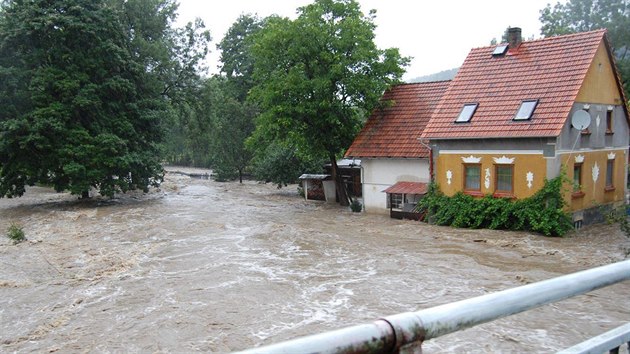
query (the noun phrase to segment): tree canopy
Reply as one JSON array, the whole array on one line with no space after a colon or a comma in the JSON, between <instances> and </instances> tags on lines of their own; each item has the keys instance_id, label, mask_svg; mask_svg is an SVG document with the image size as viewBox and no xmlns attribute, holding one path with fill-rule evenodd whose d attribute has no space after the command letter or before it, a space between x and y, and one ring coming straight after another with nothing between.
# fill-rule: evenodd
<instances>
[{"instance_id":1,"label":"tree canopy","mask_svg":"<svg viewBox=\"0 0 630 354\"><path fill-rule=\"evenodd\" d=\"M169 94L189 78L203 51L175 40L198 30L200 26L184 30L179 35L170 28L178 7L173 0L10 0L4 2L0 10L0 102L4 108L0 115L0 197L22 196L26 185L40 183L51 185L58 191L68 190L74 194L86 195L90 188L96 188L101 194L111 196L115 193L158 185L162 178L161 149L163 134L163 117L171 110Z\"/></svg>"},{"instance_id":2,"label":"tree canopy","mask_svg":"<svg viewBox=\"0 0 630 354\"><path fill-rule=\"evenodd\" d=\"M626 97L630 100L630 1L624 0L570 0L565 3L548 4L545 8L540 11L541 33L545 36L550 36L581 32L604 28L608 30L608 35L614 49L618 67L623 80Z\"/></svg>"},{"instance_id":3,"label":"tree canopy","mask_svg":"<svg viewBox=\"0 0 630 354\"><path fill-rule=\"evenodd\" d=\"M252 91L253 96L260 105L262 112L257 121L254 139L267 142L286 142L288 146L296 146L298 156L325 156L333 166L333 174L336 174L336 158L351 142L360 127L364 115L375 107L385 89L399 81L408 62L395 48L380 50L374 44L375 10L364 16L357 1L351 0L317 0L311 4L298 9L298 18L292 21L286 18L270 18L255 40L252 50L254 61L254 77L256 84ZM339 199L342 204L348 204L344 193ZM343 193L340 180L337 179L338 191Z\"/></svg>"},{"instance_id":4,"label":"tree canopy","mask_svg":"<svg viewBox=\"0 0 630 354\"><path fill-rule=\"evenodd\" d=\"M253 15L246 15L244 14L239 16L229 29L224 37L216 48L221 51L220 59L221 63L221 72L225 74L227 78L227 83L234 97L240 102L244 102L254 84L253 77L253 61L251 49L255 35L264 27L264 21Z\"/></svg>"}]
</instances>

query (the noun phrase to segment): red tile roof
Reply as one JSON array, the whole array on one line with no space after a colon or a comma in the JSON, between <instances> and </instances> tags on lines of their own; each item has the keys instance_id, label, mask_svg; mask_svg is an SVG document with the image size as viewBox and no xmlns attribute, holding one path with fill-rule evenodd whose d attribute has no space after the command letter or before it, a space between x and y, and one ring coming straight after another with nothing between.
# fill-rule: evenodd
<instances>
[{"instance_id":1,"label":"red tile roof","mask_svg":"<svg viewBox=\"0 0 630 354\"><path fill-rule=\"evenodd\" d=\"M352 144L345 154L346 157L386 157L413 158L428 157L428 151L418 140L440 98L441 98L451 81L431 82L396 85L386 92L381 99L383 103L391 100L391 104L385 103L385 108L375 109L363 128L354 140Z\"/></svg>"},{"instance_id":2,"label":"red tile roof","mask_svg":"<svg viewBox=\"0 0 630 354\"><path fill-rule=\"evenodd\" d=\"M605 37L605 30L593 31L524 42L515 50L511 50L503 56L492 57L495 46L472 49L468 56L441 100L423 134L422 138L441 139L520 137L555 137L560 134L599 45ZM540 100L530 120L520 121L512 121L522 101L536 99ZM463 107L466 103L479 103L478 108L469 123L454 123Z\"/></svg>"},{"instance_id":3,"label":"red tile roof","mask_svg":"<svg viewBox=\"0 0 630 354\"><path fill-rule=\"evenodd\" d=\"M398 182L392 186L382 191L386 193L397 194L426 194L427 190L427 183L415 182L408 182L402 181L404 182Z\"/></svg>"}]
</instances>

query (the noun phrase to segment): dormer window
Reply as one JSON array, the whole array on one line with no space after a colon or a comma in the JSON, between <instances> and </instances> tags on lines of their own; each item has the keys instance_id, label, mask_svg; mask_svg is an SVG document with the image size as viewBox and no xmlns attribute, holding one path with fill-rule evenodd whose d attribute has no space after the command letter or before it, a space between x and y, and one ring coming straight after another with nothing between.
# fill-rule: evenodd
<instances>
[{"instance_id":1,"label":"dormer window","mask_svg":"<svg viewBox=\"0 0 630 354\"><path fill-rule=\"evenodd\" d=\"M500 44L502 45L498 45L494 50L492 54L493 57L501 56L505 54L507 51L509 46L507 45L509 44Z\"/></svg>"},{"instance_id":2,"label":"dormer window","mask_svg":"<svg viewBox=\"0 0 630 354\"><path fill-rule=\"evenodd\" d=\"M458 123L462 123L469 122L474 114L478 106L478 103L472 103L470 104L465 104L455 122Z\"/></svg>"},{"instance_id":3,"label":"dormer window","mask_svg":"<svg viewBox=\"0 0 630 354\"><path fill-rule=\"evenodd\" d=\"M514 118L512 119L517 120L528 120L531 118L534 111L538 103L538 100L523 100Z\"/></svg>"}]
</instances>

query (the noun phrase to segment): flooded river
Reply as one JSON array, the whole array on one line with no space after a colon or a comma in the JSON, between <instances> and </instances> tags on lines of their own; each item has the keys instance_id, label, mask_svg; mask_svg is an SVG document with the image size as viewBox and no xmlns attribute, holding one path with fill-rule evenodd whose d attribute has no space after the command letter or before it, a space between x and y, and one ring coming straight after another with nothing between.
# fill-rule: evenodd
<instances>
[{"instance_id":1,"label":"flooded river","mask_svg":"<svg viewBox=\"0 0 630 354\"><path fill-rule=\"evenodd\" d=\"M338 206L302 200L293 187L281 189L254 182L222 183L190 177L170 172L161 188L146 194L127 194L111 200L97 198L87 202L40 187L31 188L22 199L0 199L0 352L229 352L366 322L400 312L413 311L534 282L624 259L624 248L630 245L616 226L602 225L586 228L562 238L549 238L527 233L453 229L371 215L353 213ZM462 352L554 352L630 321L630 283L626 282L571 299L426 342L425 353ZM14 246L4 234L11 223L21 224L29 241Z\"/></svg>"}]
</instances>

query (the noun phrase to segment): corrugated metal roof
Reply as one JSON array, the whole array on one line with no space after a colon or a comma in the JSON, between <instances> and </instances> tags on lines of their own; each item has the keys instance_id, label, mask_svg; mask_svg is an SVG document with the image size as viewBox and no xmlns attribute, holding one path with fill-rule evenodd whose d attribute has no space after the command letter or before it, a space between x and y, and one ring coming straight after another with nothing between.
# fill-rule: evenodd
<instances>
[{"instance_id":1,"label":"corrugated metal roof","mask_svg":"<svg viewBox=\"0 0 630 354\"><path fill-rule=\"evenodd\" d=\"M309 179L318 180L325 180L331 177L330 175L326 174L303 174L298 178L301 180Z\"/></svg>"},{"instance_id":2,"label":"corrugated metal roof","mask_svg":"<svg viewBox=\"0 0 630 354\"><path fill-rule=\"evenodd\" d=\"M605 30L593 31L524 42L515 50L511 49L504 56L491 56L495 46L472 49L435 110L422 135L423 138L434 139L520 137L555 137L560 134L600 43L605 37ZM514 117L522 101L536 99L540 100L530 120L513 121ZM469 123L454 123L464 104L478 103L478 108Z\"/></svg>"},{"instance_id":3,"label":"corrugated metal roof","mask_svg":"<svg viewBox=\"0 0 630 354\"><path fill-rule=\"evenodd\" d=\"M381 99L384 108L376 108L345 154L346 157L367 157L420 158L428 157L428 151L418 140L440 98L446 90L450 81L439 81L433 82L418 83L397 85L386 91Z\"/></svg>"},{"instance_id":4,"label":"corrugated metal roof","mask_svg":"<svg viewBox=\"0 0 630 354\"><path fill-rule=\"evenodd\" d=\"M426 194L427 190L427 183L417 182L411 182L401 181L386 189L382 192L393 194Z\"/></svg>"}]
</instances>

